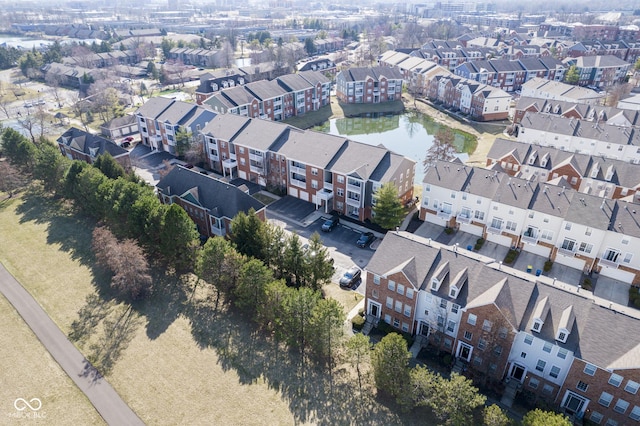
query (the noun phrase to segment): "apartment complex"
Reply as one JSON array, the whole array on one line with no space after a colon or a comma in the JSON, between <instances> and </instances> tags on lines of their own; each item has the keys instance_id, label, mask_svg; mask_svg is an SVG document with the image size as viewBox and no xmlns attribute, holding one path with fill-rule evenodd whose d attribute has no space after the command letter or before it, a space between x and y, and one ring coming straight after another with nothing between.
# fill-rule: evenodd
<instances>
[{"instance_id":1,"label":"apartment complex","mask_svg":"<svg viewBox=\"0 0 640 426\"><path fill-rule=\"evenodd\" d=\"M634 251L640 242L640 222L636 218L638 212L637 205L621 199L614 200L577 191L571 188L563 177L559 182L561 186L514 177L502 171L471 167L458 163L438 163L425 173L420 219L440 225L455 228L507 247L515 247L549 259L557 263L587 272L596 271L605 276L628 283L640 284L640 259ZM557 168L555 173L565 173L563 168L570 168L570 164L566 163ZM591 167L602 173L598 163Z\"/></svg>"},{"instance_id":2,"label":"apartment complex","mask_svg":"<svg viewBox=\"0 0 640 426\"><path fill-rule=\"evenodd\" d=\"M600 424L627 424L640 420L640 366L636 341L626 337L640 332L640 320L599 304L589 292L570 290L566 286L503 267L496 262L488 264L467 250L454 250L408 233L389 232L367 266L366 313L375 321L383 320L398 329L415 334L421 339L453 355L472 371L497 381L507 378L532 394L536 399L558 408L576 419L586 418Z\"/></svg>"},{"instance_id":3,"label":"apartment complex","mask_svg":"<svg viewBox=\"0 0 640 426\"><path fill-rule=\"evenodd\" d=\"M363 103L378 103L390 101L397 101L401 99L403 80L404 76L398 69L387 67L374 67L372 68L352 68L345 70L339 72L336 77L336 96L340 102L348 104Z\"/></svg>"}]
</instances>

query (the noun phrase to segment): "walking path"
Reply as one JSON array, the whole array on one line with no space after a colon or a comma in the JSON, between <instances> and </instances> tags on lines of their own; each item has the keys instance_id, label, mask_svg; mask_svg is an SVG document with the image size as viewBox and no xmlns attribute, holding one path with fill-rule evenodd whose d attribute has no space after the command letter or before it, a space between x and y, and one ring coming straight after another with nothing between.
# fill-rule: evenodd
<instances>
[{"instance_id":1,"label":"walking path","mask_svg":"<svg viewBox=\"0 0 640 426\"><path fill-rule=\"evenodd\" d=\"M68 339L37 302L11 274L0 263L0 291L14 307L51 355L86 396L106 422L110 425L144 425L142 421L120 397L112 387L86 359Z\"/></svg>"}]
</instances>

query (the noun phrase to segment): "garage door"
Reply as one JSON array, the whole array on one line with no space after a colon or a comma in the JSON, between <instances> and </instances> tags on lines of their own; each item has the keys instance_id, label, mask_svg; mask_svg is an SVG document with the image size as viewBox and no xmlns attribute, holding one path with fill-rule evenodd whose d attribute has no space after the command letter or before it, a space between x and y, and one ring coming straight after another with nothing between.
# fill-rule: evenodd
<instances>
[{"instance_id":1,"label":"garage door","mask_svg":"<svg viewBox=\"0 0 640 426\"><path fill-rule=\"evenodd\" d=\"M599 275L607 277L626 283L632 283L635 277L635 274L630 272L619 269L607 267L603 266Z\"/></svg>"},{"instance_id":2,"label":"garage door","mask_svg":"<svg viewBox=\"0 0 640 426\"><path fill-rule=\"evenodd\" d=\"M510 237L497 234L493 234L489 233L487 236L487 241L488 241L507 247L511 247L512 243L512 241Z\"/></svg>"},{"instance_id":3,"label":"garage door","mask_svg":"<svg viewBox=\"0 0 640 426\"><path fill-rule=\"evenodd\" d=\"M424 221L442 226L446 226L447 222L446 220L438 217L435 214L427 213Z\"/></svg>"},{"instance_id":4,"label":"garage door","mask_svg":"<svg viewBox=\"0 0 640 426\"><path fill-rule=\"evenodd\" d=\"M460 231L464 232L480 237L483 235L483 228L479 226L471 224L460 224Z\"/></svg>"},{"instance_id":5,"label":"garage door","mask_svg":"<svg viewBox=\"0 0 640 426\"><path fill-rule=\"evenodd\" d=\"M289 189L288 194L292 196L293 197L298 198L298 189L293 187L289 187Z\"/></svg>"},{"instance_id":6,"label":"garage door","mask_svg":"<svg viewBox=\"0 0 640 426\"><path fill-rule=\"evenodd\" d=\"M522 248L522 251L524 251L537 255L545 257L549 257L551 250L550 248L542 245L536 244L534 245L525 243Z\"/></svg>"},{"instance_id":7,"label":"garage door","mask_svg":"<svg viewBox=\"0 0 640 426\"><path fill-rule=\"evenodd\" d=\"M558 253L555 260L556 263L563 265L580 270L584 270L586 262L582 259L571 256L565 256Z\"/></svg>"},{"instance_id":8,"label":"garage door","mask_svg":"<svg viewBox=\"0 0 640 426\"><path fill-rule=\"evenodd\" d=\"M247 175L245 171L238 171L238 177L241 179L247 180L245 179L247 179Z\"/></svg>"},{"instance_id":9,"label":"garage door","mask_svg":"<svg viewBox=\"0 0 640 426\"><path fill-rule=\"evenodd\" d=\"M298 198L304 201L309 201L309 193L305 191L299 191L299 196Z\"/></svg>"}]
</instances>

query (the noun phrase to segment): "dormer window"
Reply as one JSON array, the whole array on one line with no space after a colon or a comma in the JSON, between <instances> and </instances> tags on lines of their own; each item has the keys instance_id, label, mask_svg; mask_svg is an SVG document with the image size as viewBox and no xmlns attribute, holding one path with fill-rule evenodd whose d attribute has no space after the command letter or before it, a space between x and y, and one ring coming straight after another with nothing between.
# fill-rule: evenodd
<instances>
[{"instance_id":1,"label":"dormer window","mask_svg":"<svg viewBox=\"0 0 640 426\"><path fill-rule=\"evenodd\" d=\"M437 291L440 285L440 282L435 278L433 278L431 282L431 289L435 291Z\"/></svg>"},{"instance_id":2,"label":"dormer window","mask_svg":"<svg viewBox=\"0 0 640 426\"><path fill-rule=\"evenodd\" d=\"M531 330L536 332L540 332L541 328L542 328L543 322L539 320L534 320Z\"/></svg>"}]
</instances>

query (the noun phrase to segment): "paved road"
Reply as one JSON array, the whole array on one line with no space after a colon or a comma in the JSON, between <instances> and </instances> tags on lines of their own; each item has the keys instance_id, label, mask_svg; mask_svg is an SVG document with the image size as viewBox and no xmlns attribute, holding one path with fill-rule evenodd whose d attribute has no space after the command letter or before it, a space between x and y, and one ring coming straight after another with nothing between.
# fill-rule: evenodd
<instances>
[{"instance_id":1,"label":"paved road","mask_svg":"<svg viewBox=\"0 0 640 426\"><path fill-rule=\"evenodd\" d=\"M105 421L110 425L144 425L141 420L120 397L108 382L92 367L35 300L0 263L0 291L8 299L52 356L79 388L88 398Z\"/></svg>"}]
</instances>

